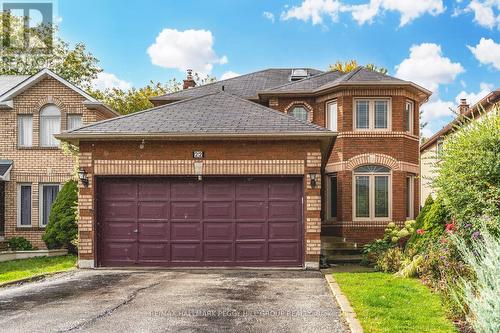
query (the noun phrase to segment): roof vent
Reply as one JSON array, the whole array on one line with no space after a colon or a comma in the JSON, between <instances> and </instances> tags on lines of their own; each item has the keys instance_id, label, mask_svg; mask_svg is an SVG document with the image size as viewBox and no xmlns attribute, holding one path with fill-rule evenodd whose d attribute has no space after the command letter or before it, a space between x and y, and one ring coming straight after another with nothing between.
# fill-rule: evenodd
<instances>
[{"instance_id":1,"label":"roof vent","mask_svg":"<svg viewBox=\"0 0 500 333\"><path fill-rule=\"evenodd\" d=\"M290 80L291 81L295 81L300 80L304 78L308 77L308 71L305 69L293 69L291 73Z\"/></svg>"}]
</instances>

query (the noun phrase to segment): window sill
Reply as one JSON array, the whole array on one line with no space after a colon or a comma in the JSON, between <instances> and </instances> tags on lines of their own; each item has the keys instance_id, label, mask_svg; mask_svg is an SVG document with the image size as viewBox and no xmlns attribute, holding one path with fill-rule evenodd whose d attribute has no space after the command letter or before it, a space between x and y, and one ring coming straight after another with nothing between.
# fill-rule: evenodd
<instances>
[{"instance_id":1,"label":"window sill","mask_svg":"<svg viewBox=\"0 0 500 333\"><path fill-rule=\"evenodd\" d=\"M16 231L45 231L45 227L41 227L25 226L16 226Z\"/></svg>"}]
</instances>

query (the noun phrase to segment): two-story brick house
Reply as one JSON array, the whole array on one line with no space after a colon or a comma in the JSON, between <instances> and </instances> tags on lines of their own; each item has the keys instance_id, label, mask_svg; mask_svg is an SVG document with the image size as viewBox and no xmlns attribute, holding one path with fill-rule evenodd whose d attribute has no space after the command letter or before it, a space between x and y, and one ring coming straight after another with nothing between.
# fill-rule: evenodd
<instances>
[{"instance_id":1,"label":"two-story brick house","mask_svg":"<svg viewBox=\"0 0 500 333\"><path fill-rule=\"evenodd\" d=\"M41 238L48 220L51 205L61 185L73 176L75 163L74 159L62 152L59 142L53 135L104 119L117 116L115 112L104 105L85 92L49 70L45 69L31 76L17 75L0 75L0 237L8 238L18 236L25 237L35 246L41 248L46 247Z\"/></svg>"},{"instance_id":2,"label":"two-story brick house","mask_svg":"<svg viewBox=\"0 0 500 333\"><path fill-rule=\"evenodd\" d=\"M108 266L282 266L318 267L322 234L331 234L362 243L380 236L389 221L401 222L415 217L419 206L419 109L432 93L418 85L360 67L350 73L317 71L312 69L269 69L197 87L190 76L184 82L185 90L151 99L156 107L142 112L105 121L63 133L58 138L79 145L81 173L85 181L80 187L79 257L81 267Z\"/></svg>"}]
</instances>

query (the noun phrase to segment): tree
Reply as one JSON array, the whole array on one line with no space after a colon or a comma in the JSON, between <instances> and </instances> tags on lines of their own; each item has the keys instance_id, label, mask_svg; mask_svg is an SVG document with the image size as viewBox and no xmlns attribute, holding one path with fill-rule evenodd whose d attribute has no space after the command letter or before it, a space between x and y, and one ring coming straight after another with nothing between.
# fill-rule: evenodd
<instances>
[{"instance_id":1,"label":"tree","mask_svg":"<svg viewBox=\"0 0 500 333\"><path fill-rule=\"evenodd\" d=\"M77 191L77 182L74 180L68 180L57 195L55 200L52 205L48 224L42 237L43 240L49 249L59 248L65 246L72 250L72 241L76 239L77 235L77 202L78 198Z\"/></svg>"},{"instance_id":2,"label":"tree","mask_svg":"<svg viewBox=\"0 0 500 333\"><path fill-rule=\"evenodd\" d=\"M329 66L329 70L332 71L336 70L344 72L349 72L355 69L360 66L356 60L352 59L351 60L343 62L342 61L338 61L334 64ZM364 67L374 71L376 71L383 74L387 74L388 70L386 68L380 67L374 64L370 63L371 64L366 64Z\"/></svg>"},{"instance_id":3,"label":"tree","mask_svg":"<svg viewBox=\"0 0 500 333\"><path fill-rule=\"evenodd\" d=\"M122 114L128 114L153 107L153 104L149 100L149 98L166 94L178 91L182 89L182 83L178 81L175 78L170 80L166 84L150 81L149 84L141 88L133 88L126 90L118 89L120 88L107 89L103 91L99 90L94 90L90 93L97 99L108 105L113 109ZM214 82L216 78L208 76L202 77L197 73L194 73L194 79L197 84L197 86L209 83Z\"/></svg>"},{"instance_id":4,"label":"tree","mask_svg":"<svg viewBox=\"0 0 500 333\"><path fill-rule=\"evenodd\" d=\"M82 88L89 88L92 80L96 78L98 73L102 71L98 64L98 59L88 52L84 43L76 43L73 48L66 42L59 38L53 37L58 27L41 27L29 30L30 42L28 45L23 44L24 38L24 31L22 27L23 18L0 12L0 22L2 27L7 23L10 33L5 29L0 29L0 39L3 43L8 40L7 44L0 48L0 75L4 74L17 75L32 75L44 68L48 68L65 79ZM52 45L50 49L42 52L39 47L42 45Z\"/></svg>"}]
</instances>

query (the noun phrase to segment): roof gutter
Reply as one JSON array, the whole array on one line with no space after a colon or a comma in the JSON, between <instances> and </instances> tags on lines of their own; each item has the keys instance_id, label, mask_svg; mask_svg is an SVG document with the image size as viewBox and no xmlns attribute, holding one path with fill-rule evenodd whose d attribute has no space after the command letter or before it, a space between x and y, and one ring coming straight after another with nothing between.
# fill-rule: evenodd
<instances>
[{"instance_id":1,"label":"roof gutter","mask_svg":"<svg viewBox=\"0 0 500 333\"><path fill-rule=\"evenodd\" d=\"M107 105L103 103L98 101L93 101L87 100L82 103L87 107L87 108L92 110L96 110L110 114L114 116L120 116L121 114L114 110L110 107Z\"/></svg>"},{"instance_id":2,"label":"roof gutter","mask_svg":"<svg viewBox=\"0 0 500 333\"><path fill-rule=\"evenodd\" d=\"M290 139L297 140L320 139L326 139L338 136L336 132L324 131L326 132L293 132L271 133L210 133L206 134L192 133L194 134L186 133L115 133L117 134L109 133L102 134L88 133L84 134L76 133L62 133L54 136L59 140L72 143L76 143L82 140L95 141L140 140L144 139L157 140L196 140L219 139L267 139L271 140Z\"/></svg>"}]
</instances>

